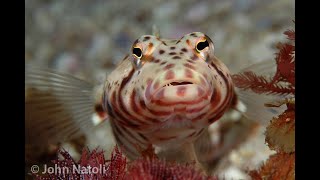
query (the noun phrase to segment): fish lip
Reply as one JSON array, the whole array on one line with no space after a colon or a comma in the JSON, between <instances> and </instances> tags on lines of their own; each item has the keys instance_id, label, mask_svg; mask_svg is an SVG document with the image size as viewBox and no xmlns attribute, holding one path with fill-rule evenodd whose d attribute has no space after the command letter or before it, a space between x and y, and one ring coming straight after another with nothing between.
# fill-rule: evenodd
<instances>
[{"instance_id":1,"label":"fish lip","mask_svg":"<svg viewBox=\"0 0 320 180\"><path fill-rule=\"evenodd\" d=\"M181 86L196 85L204 89L206 89L206 86L208 86L208 82L206 80L203 82L206 82L205 85L202 85L194 79L185 78L187 79L183 79L177 80L178 79L169 80L165 81L159 85L159 88L155 89L152 90L150 94L151 94L151 97L155 94L162 90L164 88L168 87L168 85L171 86L176 86L174 87ZM153 84L152 85L153 87Z\"/></svg>"},{"instance_id":2,"label":"fish lip","mask_svg":"<svg viewBox=\"0 0 320 180\"><path fill-rule=\"evenodd\" d=\"M147 103L162 105L166 105L171 106L175 104L180 105L178 104L190 105L198 103L202 101L203 100L210 98L210 97L212 93L211 89L207 82L205 83L207 84L201 84L197 82L190 80L184 80L176 81L178 80L174 80L170 81L167 81L163 83L156 89L150 90L149 96L145 98ZM184 96L179 97L178 95L166 96L160 95L166 90L170 90L170 87L172 92L172 93L169 94L175 94L175 91L177 91L177 88L191 89L195 90L192 93ZM172 85L166 86L171 83L175 83ZM174 113L174 108L173 111Z\"/></svg>"}]
</instances>

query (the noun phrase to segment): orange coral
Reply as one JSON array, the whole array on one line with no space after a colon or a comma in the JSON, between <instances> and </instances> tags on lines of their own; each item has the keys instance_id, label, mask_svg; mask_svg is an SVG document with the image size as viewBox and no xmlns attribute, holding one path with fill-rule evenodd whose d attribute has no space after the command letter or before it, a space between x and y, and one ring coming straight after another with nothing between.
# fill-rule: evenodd
<instances>
[{"instance_id":1,"label":"orange coral","mask_svg":"<svg viewBox=\"0 0 320 180\"><path fill-rule=\"evenodd\" d=\"M295 165L295 153L277 153L277 154L270 156L270 157L264 165L258 170L250 171L249 174L253 180L261 180L265 179L272 180L280 180L278 179L284 180L288 180L295 179L295 173L294 169Z\"/></svg>"},{"instance_id":2,"label":"orange coral","mask_svg":"<svg viewBox=\"0 0 320 180\"><path fill-rule=\"evenodd\" d=\"M278 117L273 119L270 124L267 128L266 133L266 142L267 142L270 149L278 151L290 153L295 151L295 112L296 111L287 109L285 112Z\"/></svg>"}]
</instances>

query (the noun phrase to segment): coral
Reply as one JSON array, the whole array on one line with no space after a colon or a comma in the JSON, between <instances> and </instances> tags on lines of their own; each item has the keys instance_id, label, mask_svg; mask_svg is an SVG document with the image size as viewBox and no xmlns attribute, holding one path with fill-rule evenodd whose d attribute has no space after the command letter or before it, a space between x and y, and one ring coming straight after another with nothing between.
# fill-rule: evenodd
<instances>
[{"instance_id":1,"label":"coral","mask_svg":"<svg viewBox=\"0 0 320 180\"><path fill-rule=\"evenodd\" d=\"M126 166L127 164L127 160L120 150L116 147L115 147L112 153L111 158L107 167L106 178L101 178L104 179L123 179L125 175Z\"/></svg>"},{"instance_id":2,"label":"coral","mask_svg":"<svg viewBox=\"0 0 320 180\"><path fill-rule=\"evenodd\" d=\"M267 77L257 75L253 72L251 71L247 71L240 74L233 75L233 81L235 82L236 86L245 90L250 89L254 92L259 94L263 93L274 94L283 94L294 93L294 88L291 86L287 87L283 87L283 85L275 83L272 79L268 79Z\"/></svg>"},{"instance_id":3,"label":"coral","mask_svg":"<svg viewBox=\"0 0 320 180\"><path fill-rule=\"evenodd\" d=\"M126 179L131 180L138 180L142 179L147 180L156 180L165 179L174 180L172 179L179 180L186 179L203 180L207 179L208 180L217 180L217 178L215 177L208 177L203 174L195 169L193 164L189 164L179 165L181 164L167 162L163 160L155 159L157 158L154 158L150 159L139 159L130 164L128 168L128 173L126 177Z\"/></svg>"},{"instance_id":4,"label":"coral","mask_svg":"<svg viewBox=\"0 0 320 180\"><path fill-rule=\"evenodd\" d=\"M54 167L62 171L55 171L59 173L53 174L48 173L43 176L36 174L32 175L38 180L61 179L82 179L86 180L97 179L123 179L125 172L126 165L127 161L125 157L117 147L115 147L111 155L111 159L107 161L104 157L104 153L102 150L94 149L91 153L88 149L84 149L81 158L77 163L66 150L59 150L59 154L65 159L61 160L53 160Z\"/></svg>"},{"instance_id":5,"label":"coral","mask_svg":"<svg viewBox=\"0 0 320 180\"><path fill-rule=\"evenodd\" d=\"M263 93L272 94L295 94L295 56L294 54L295 50L295 46L287 43L279 45L280 51L276 55L275 59L277 66L277 70L274 76L270 78L260 75L258 75L254 72L250 71L246 71L239 74L236 74L232 76L234 82L237 87L245 90L250 89L254 92L259 94ZM286 34L289 40L294 41L295 36L293 30L288 30L283 34Z\"/></svg>"},{"instance_id":6,"label":"coral","mask_svg":"<svg viewBox=\"0 0 320 180\"><path fill-rule=\"evenodd\" d=\"M201 172L196 170L194 166L190 164L180 164L172 162L168 162L161 160L154 156L144 156L136 160L129 163L129 166L127 160L118 147L115 147L111 155L111 159L107 161L104 157L104 151L96 149L90 152L88 149L84 149L81 158L77 163L66 150L59 150L59 154L65 159L61 160L53 160L54 166L61 170L61 172L54 174L47 173L43 177L38 174L32 174L38 180L61 179L79 179L90 180L94 179L101 180L108 179L116 180L120 179L131 180L142 179L146 180L169 179L173 179L180 180L185 179L206 180L204 179L213 180L217 180L217 177L206 176ZM147 154L149 155L152 149L149 149ZM73 168L78 167L79 172ZM99 171L93 171L94 167Z\"/></svg>"},{"instance_id":7,"label":"coral","mask_svg":"<svg viewBox=\"0 0 320 180\"><path fill-rule=\"evenodd\" d=\"M285 179L294 179L295 174L294 170L295 164L295 153L277 153L277 154L270 156L266 163L258 170L254 170L249 172L249 174L253 180L272 179L272 180Z\"/></svg>"},{"instance_id":8,"label":"coral","mask_svg":"<svg viewBox=\"0 0 320 180\"><path fill-rule=\"evenodd\" d=\"M275 59L277 67L276 73L273 77L268 79L268 77L256 75L256 73L251 71L242 72L242 73L232 76L236 86L243 89L250 89L254 92L260 94L264 93L269 94L273 94L290 95L290 97L285 99L281 99L278 101L265 104L266 107L279 107L282 105L286 105L287 109L277 117L273 118L267 128L265 133L266 137L265 140L271 150L278 152L274 155L270 156L266 163L261 166L258 170L252 170L247 173L255 180L270 179L295 179L295 103L295 47L293 44L285 43L278 46L279 50ZM295 30L286 30L284 33L291 42L295 41Z\"/></svg>"},{"instance_id":9,"label":"coral","mask_svg":"<svg viewBox=\"0 0 320 180\"><path fill-rule=\"evenodd\" d=\"M293 109L289 108L278 117L277 117L272 120L266 130L266 141L270 149L283 152L290 153L295 151L295 112Z\"/></svg>"}]
</instances>

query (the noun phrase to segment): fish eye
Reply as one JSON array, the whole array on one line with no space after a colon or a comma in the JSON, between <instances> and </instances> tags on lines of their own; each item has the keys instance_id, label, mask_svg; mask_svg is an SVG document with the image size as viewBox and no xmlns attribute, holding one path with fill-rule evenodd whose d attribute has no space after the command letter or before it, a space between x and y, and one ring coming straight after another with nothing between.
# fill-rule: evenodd
<instances>
[{"instance_id":1,"label":"fish eye","mask_svg":"<svg viewBox=\"0 0 320 180\"><path fill-rule=\"evenodd\" d=\"M142 56L142 52L141 48L138 47L134 47L132 50L132 54L138 58L141 58Z\"/></svg>"},{"instance_id":2,"label":"fish eye","mask_svg":"<svg viewBox=\"0 0 320 180\"><path fill-rule=\"evenodd\" d=\"M206 48L207 47L209 47L209 44L207 40L202 41L198 42L196 46L196 50L199 52Z\"/></svg>"}]
</instances>

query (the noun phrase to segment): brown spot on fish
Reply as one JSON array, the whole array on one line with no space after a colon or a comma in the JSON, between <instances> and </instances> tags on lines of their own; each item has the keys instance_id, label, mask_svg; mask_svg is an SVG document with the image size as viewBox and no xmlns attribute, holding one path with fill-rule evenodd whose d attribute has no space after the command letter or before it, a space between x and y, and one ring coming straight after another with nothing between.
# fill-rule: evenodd
<instances>
[{"instance_id":1,"label":"brown spot on fish","mask_svg":"<svg viewBox=\"0 0 320 180\"><path fill-rule=\"evenodd\" d=\"M165 53L165 51L161 49L160 51L159 49L159 54L161 54Z\"/></svg>"},{"instance_id":2,"label":"brown spot on fish","mask_svg":"<svg viewBox=\"0 0 320 180\"><path fill-rule=\"evenodd\" d=\"M107 115L104 110L102 106L102 104L96 104L95 107L95 111L101 119L104 119Z\"/></svg>"},{"instance_id":3,"label":"brown spot on fish","mask_svg":"<svg viewBox=\"0 0 320 180\"><path fill-rule=\"evenodd\" d=\"M167 65L162 69L167 70L172 68L176 65L173 64L169 64Z\"/></svg>"},{"instance_id":4,"label":"brown spot on fish","mask_svg":"<svg viewBox=\"0 0 320 180\"><path fill-rule=\"evenodd\" d=\"M179 56L175 56L171 59L181 59L181 57Z\"/></svg>"},{"instance_id":5,"label":"brown spot on fish","mask_svg":"<svg viewBox=\"0 0 320 180\"><path fill-rule=\"evenodd\" d=\"M189 59L186 61L192 64L196 63L195 62Z\"/></svg>"},{"instance_id":6,"label":"brown spot on fish","mask_svg":"<svg viewBox=\"0 0 320 180\"><path fill-rule=\"evenodd\" d=\"M198 37L197 36L195 33L191 33L190 36L194 37Z\"/></svg>"},{"instance_id":7,"label":"brown spot on fish","mask_svg":"<svg viewBox=\"0 0 320 180\"><path fill-rule=\"evenodd\" d=\"M149 51L153 46L153 43L149 43L148 46Z\"/></svg>"},{"instance_id":8,"label":"brown spot on fish","mask_svg":"<svg viewBox=\"0 0 320 180\"><path fill-rule=\"evenodd\" d=\"M198 58L199 57L195 54L190 58L193 60L197 60Z\"/></svg>"},{"instance_id":9,"label":"brown spot on fish","mask_svg":"<svg viewBox=\"0 0 320 180\"><path fill-rule=\"evenodd\" d=\"M171 50L173 50L177 47L171 46L173 47L170 47Z\"/></svg>"},{"instance_id":10,"label":"brown spot on fish","mask_svg":"<svg viewBox=\"0 0 320 180\"><path fill-rule=\"evenodd\" d=\"M149 55L143 55L141 59L143 62L149 61L153 61L154 59L154 58L151 54Z\"/></svg>"},{"instance_id":11,"label":"brown spot on fish","mask_svg":"<svg viewBox=\"0 0 320 180\"><path fill-rule=\"evenodd\" d=\"M189 69L185 69L185 76L188 78L193 78L193 74L191 70Z\"/></svg>"},{"instance_id":12,"label":"brown spot on fish","mask_svg":"<svg viewBox=\"0 0 320 180\"><path fill-rule=\"evenodd\" d=\"M183 52L187 52L189 51L185 48L182 48L181 51Z\"/></svg>"},{"instance_id":13,"label":"brown spot on fish","mask_svg":"<svg viewBox=\"0 0 320 180\"><path fill-rule=\"evenodd\" d=\"M176 55L176 52L170 52L169 55Z\"/></svg>"},{"instance_id":14,"label":"brown spot on fish","mask_svg":"<svg viewBox=\"0 0 320 180\"><path fill-rule=\"evenodd\" d=\"M174 72L171 70L167 71L167 72L165 76L165 79L168 80L173 79L175 76Z\"/></svg>"},{"instance_id":15,"label":"brown spot on fish","mask_svg":"<svg viewBox=\"0 0 320 180\"><path fill-rule=\"evenodd\" d=\"M161 63L159 64L162 65L163 65L167 63L166 61Z\"/></svg>"},{"instance_id":16,"label":"brown spot on fish","mask_svg":"<svg viewBox=\"0 0 320 180\"><path fill-rule=\"evenodd\" d=\"M192 65L188 63L185 63L184 66L191 69L196 70L196 68Z\"/></svg>"},{"instance_id":17,"label":"brown spot on fish","mask_svg":"<svg viewBox=\"0 0 320 180\"><path fill-rule=\"evenodd\" d=\"M187 38L186 42L188 46L191 46L190 40L188 39Z\"/></svg>"},{"instance_id":18,"label":"brown spot on fish","mask_svg":"<svg viewBox=\"0 0 320 180\"><path fill-rule=\"evenodd\" d=\"M159 63L160 61L160 59L157 59L153 62L155 63Z\"/></svg>"},{"instance_id":19,"label":"brown spot on fish","mask_svg":"<svg viewBox=\"0 0 320 180\"><path fill-rule=\"evenodd\" d=\"M162 42L166 47L167 45L163 40Z\"/></svg>"},{"instance_id":20,"label":"brown spot on fish","mask_svg":"<svg viewBox=\"0 0 320 180\"><path fill-rule=\"evenodd\" d=\"M176 94L181 97L183 97L185 95L186 91L186 87L184 86L178 86Z\"/></svg>"},{"instance_id":21,"label":"brown spot on fish","mask_svg":"<svg viewBox=\"0 0 320 180\"><path fill-rule=\"evenodd\" d=\"M148 36L145 36L143 39L143 41L146 41L150 39L152 37Z\"/></svg>"}]
</instances>

